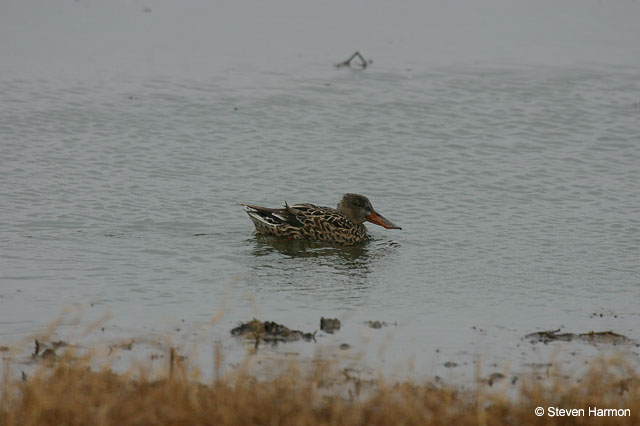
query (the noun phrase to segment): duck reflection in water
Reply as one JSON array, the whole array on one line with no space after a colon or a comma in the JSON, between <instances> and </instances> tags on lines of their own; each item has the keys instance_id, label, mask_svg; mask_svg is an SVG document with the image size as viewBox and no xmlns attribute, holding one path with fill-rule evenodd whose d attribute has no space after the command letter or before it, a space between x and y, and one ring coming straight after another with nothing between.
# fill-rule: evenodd
<instances>
[{"instance_id":1,"label":"duck reflection in water","mask_svg":"<svg viewBox=\"0 0 640 426\"><path fill-rule=\"evenodd\" d=\"M352 261L359 263L369 257L369 249L367 245L344 246L338 246L322 241L288 239L262 234L256 234L255 239L256 245L252 253L256 256L264 256L277 252L288 257L303 258L309 258L336 257L344 261Z\"/></svg>"},{"instance_id":2,"label":"duck reflection in water","mask_svg":"<svg viewBox=\"0 0 640 426\"><path fill-rule=\"evenodd\" d=\"M316 279L330 271L334 278L338 275L351 278L363 283L376 264L380 264L381 259L395 252L399 245L393 241L383 240L371 240L366 244L354 246L336 246L326 242L284 239L268 235L257 234L253 242L255 243L252 252L257 262L253 268L261 270L268 269L272 274L274 269L278 270L288 276L300 278L307 276L313 278L312 274L316 274Z\"/></svg>"},{"instance_id":3,"label":"duck reflection in water","mask_svg":"<svg viewBox=\"0 0 640 426\"><path fill-rule=\"evenodd\" d=\"M289 299L329 303L335 308L353 308L365 305L369 299L372 285L377 281L371 277L387 269L387 265L394 262L400 245L392 241L377 238L371 239L365 244L354 246L338 246L325 242L287 239L259 234L246 242L250 247L249 256L242 257L249 263L249 270L246 276L246 283L251 290L257 293L264 293L278 300ZM329 314L328 310L322 314Z\"/></svg>"}]
</instances>

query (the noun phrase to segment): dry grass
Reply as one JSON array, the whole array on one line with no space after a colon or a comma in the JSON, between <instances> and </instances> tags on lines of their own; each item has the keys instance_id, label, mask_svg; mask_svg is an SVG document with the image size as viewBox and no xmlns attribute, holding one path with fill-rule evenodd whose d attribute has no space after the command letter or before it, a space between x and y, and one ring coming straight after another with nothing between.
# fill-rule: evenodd
<instances>
[{"instance_id":1,"label":"dry grass","mask_svg":"<svg viewBox=\"0 0 640 426\"><path fill-rule=\"evenodd\" d=\"M480 383L475 390L467 391L432 383L417 384L405 383L387 384L380 380L364 383L332 368L330 363L317 362L313 371L301 372L293 365L272 380L256 380L241 370L206 385L190 377L184 360L172 355L162 378L143 366L128 374L114 374L107 366L99 370L89 368L91 357L78 358L68 354L56 359L43 360L37 370L25 379L11 379L8 370L12 367L7 361L1 385L0 410L0 426L57 425L454 425L526 425L549 424L576 425L640 425L640 377L623 359L593 361L590 371L580 381L564 379L559 373L545 382L536 380L524 381L515 397ZM584 408L586 413L589 407L631 409L630 416L624 417L536 417L534 407Z\"/></svg>"}]
</instances>

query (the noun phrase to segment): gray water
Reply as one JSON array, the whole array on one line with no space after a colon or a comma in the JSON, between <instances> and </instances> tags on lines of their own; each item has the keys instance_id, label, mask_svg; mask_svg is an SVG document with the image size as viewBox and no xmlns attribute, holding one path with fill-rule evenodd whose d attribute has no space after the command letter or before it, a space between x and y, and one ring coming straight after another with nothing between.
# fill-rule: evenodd
<instances>
[{"instance_id":1,"label":"gray water","mask_svg":"<svg viewBox=\"0 0 640 426\"><path fill-rule=\"evenodd\" d=\"M339 3L324 6L278 3L272 8L191 4L183 10L169 4L59 3L11 4L2 21L3 72L0 78L0 342L32 336L65 311L57 332L66 337L81 325L109 314L103 330L112 338L197 332L200 340L221 342L230 354L242 354L242 343L228 336L230 328L255 316L307 331L318 330L320 316L341 318L344 328L333 337L319 332L316 342L267 349L313 354L318 348L348 342L354 349L375 348L373 360L397 369L409 361L419 374L460 374L479 357L496 367L549 361L550 350L522 339L529 332L559 328L571 332L612 330L639 341L640 153L640 81L637 29L629 24L640 12L637 3L583 4L578 25L561 10L548 10L533 3L486 10L478 18L471 4L465 12L438 6L347 3L345 15ZM369 224L372 241L354 248L277 240L258 235L238 203L247 202L269 206L303 202L334 206L345 191L366 194L377 210L404 229L386 230ZM368 29L373 42L360 44L364 55L378 55L366 70L336 69L332 66L354 51L348 36L358 24ZM522 57L535 33L528 11L550 26L550 34ZM416 13L429 20L435 10L441 30L421 25ZM365 320L382 320L390 325L378 331L366 328ZM434 33L451 42L448 50L429 40ZM611 21L618 23L596 38L592 30ZM460 35L446 23L456 22L469 36ZM444 361L455 361L461 368L442 370ZM381 31L374 16L391 18ZM582 346L571 350L588 353L602 349ZM363 21L352 22L354 13L364 13ZM481 26L479 40L469 25Z\"/></svg>"}]
</instances>

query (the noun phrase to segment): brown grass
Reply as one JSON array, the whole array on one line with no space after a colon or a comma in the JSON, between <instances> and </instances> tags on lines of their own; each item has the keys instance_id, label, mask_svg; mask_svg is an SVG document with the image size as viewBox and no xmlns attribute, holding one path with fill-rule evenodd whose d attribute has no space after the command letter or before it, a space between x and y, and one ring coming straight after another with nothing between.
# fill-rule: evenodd
<instances>
[{"instance_id":1,"label":"brown grass","mask_svg":"<svg viewBox=\"0 0 640 426\"><path fill-rule=\"evenodd\" d=\"M305 374L293 365L270 380L256 380L241 369L206 385L190 377L183 359L171 355L164 376L152 378L151 369L142 366L127 374L114 374L107 366L98 370L90 368L91 357L78 358L68 354L56 359L42 360L38 369L26 378L10 378L11 365L7 361L0 389L0 426L59 425L441 425L530 425L551 424L574 425L640 425L640 376L621 358L597 360L581 380L563 378L559 373L546 380L523 380L515 396L481 383L473 390L464 390L435 383L386 383L382 380L362 382L324 362L318 362ZM534 407L584 408L586 413L589 407L631 409L629 417L536 417Z\"/></svg>"}]
</instances>

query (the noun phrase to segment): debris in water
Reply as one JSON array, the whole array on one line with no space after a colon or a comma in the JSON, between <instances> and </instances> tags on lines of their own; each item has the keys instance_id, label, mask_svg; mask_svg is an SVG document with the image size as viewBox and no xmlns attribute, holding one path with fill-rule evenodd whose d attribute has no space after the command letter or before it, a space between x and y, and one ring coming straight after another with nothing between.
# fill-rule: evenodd
<instances>
[{"instance_id":1,"label":"debris in water","mask_svg":"<svg viewBox=\"0 0 640 426\"><path fill-rule=\"evenodd\" d=\"M631 342L631 339L627 338L626 336L609 331L597 332L592 331L587 333L576 334L572 333L559 333L561 329L553 330L530 333L524 337L534 343L541 342L546 344L547 343L557 341L564 341L568 342L575 341L579 341L596 344L597 343L618 344Z\"/></svg>"},{"instance_id":2,"label":"debris in water","mask_svg":"<svg viewBox=\"0 0 640 426\"><path fill-rule=\"evenodd\" d=\"M359 52L360 51L356 51L355 53L346 60L340 63L335 64L336 68L347 67L352 67L351 63L353 59L357 57L360 61L359 65L361 69L364 69L369 65L373 63L372 59L367 61Z\"/></svg>"},{"instance_id":3,"label":"debris in water","mask_svg":"<svg viewBox=\"0 0 640 426\"><path fill-rule=\"evenodd\" d=\"M375 321L366 321L365 324L374 329L379 329L383 327L387 327L388 325L386 322L377 320Z\"/></svg>"}]
</instances>

